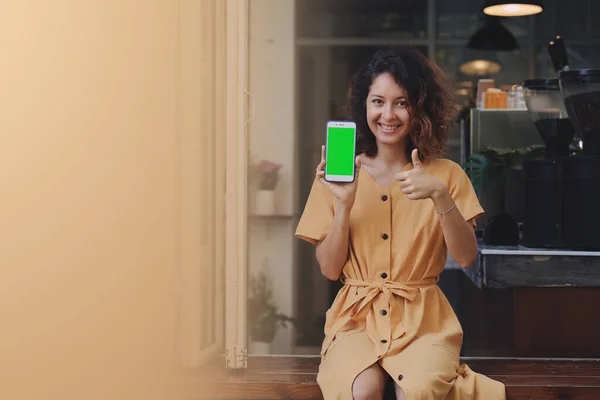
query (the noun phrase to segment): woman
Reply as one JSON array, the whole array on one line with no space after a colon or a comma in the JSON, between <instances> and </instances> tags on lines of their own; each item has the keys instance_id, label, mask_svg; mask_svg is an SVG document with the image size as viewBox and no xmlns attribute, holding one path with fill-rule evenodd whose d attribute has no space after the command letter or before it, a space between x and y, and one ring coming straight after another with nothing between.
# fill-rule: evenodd
<instances>
[{"instance_id":1,"label":"woman","mask_svg":"<svg viewBox=\"0 0 600 400\"><path fill-rule=\"evenodd\" d=\"M325 399L382 399L387 380L393 378L397 399L505 399L504 385L472 371L465 365L458 365L463 331L448 301L437 284L449 253L460 266L469 268L476 256L475 219L484 213L468 178L457 163L440 158L452 124L453 107L449 89L439 68L415 50L381 50L354 77L348 95L351 119L357 123L357 175L354 183L338 184L324 181L324 150L305 209L296 231L297 236L316 245L316 256L323 275L331 280L341 279L344 284L327 314L318 380Z\"/></svg>"}]
</instances>

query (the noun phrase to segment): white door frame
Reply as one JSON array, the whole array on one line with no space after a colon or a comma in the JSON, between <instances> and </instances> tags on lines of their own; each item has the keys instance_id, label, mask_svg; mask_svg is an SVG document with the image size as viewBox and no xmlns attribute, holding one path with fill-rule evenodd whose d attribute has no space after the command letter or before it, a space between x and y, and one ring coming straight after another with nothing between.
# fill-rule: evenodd
<instances>
[{"instance_id":1,"label":"white door frame","mask_svg":"<svg viewBox=\"0 0 600 400\"><path fill-rule=\"evenodd\" d=\"M179 33L177 91L177 131L180 136L179 152L181 163L179 167L180 185L180 207L179 220L180 264L178 304L179 356L181 366L185 369L196 369L223 355L225 351L225 323L226 249L231 252L236 243L226 243L226 237L236 234L236 227L226 228L226 208L232 208L230 203L245 200L245 197L230 197L231 193L226 193L226 165L237 165L235 155L225 149L228 136L236 134L237 128L226 123L227 118L235 118L235 112L229 111L227 86L232 79L232 70L228 68L226 49L232 40L226 27L233 24L226 11L236 0L179 0ZM237 260L228 260L229 269L235 270L238 266ZM238 92L231 89L232 96Z\"/></svg>"},{"instance_id":2,"label":"white door frame","mask_svg":"<svg viewBox=\"0 0 600 400\"><path fill-rule=\"evenodd\" d=\"M226 68L226 161L226 216L225 269L226 273L225 332L226 363L228 368L247 368L247 345L247 222L248 218L247 201L247 176L248 154L247 115L248 49L248 0L227 0L226 13L227 17Z\"/></svg>"}]
</instances>

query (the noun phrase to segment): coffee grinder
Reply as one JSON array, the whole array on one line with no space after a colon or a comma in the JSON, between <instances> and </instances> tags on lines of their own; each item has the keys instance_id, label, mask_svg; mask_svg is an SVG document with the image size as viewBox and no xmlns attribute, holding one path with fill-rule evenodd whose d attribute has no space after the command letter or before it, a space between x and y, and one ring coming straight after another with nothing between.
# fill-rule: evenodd
<instances>
[{"instance_id":1,"label":"coffee grinder","mask_svg":"<svg viewBox=\"0 0 600 400\"><path fill-rule=\"evenodd\" d=\"M561 165L565 157L569 156L569 145L574 136L574 128L568 117L560 91L559 80L555 79L538 79L524 80L523 85L525 102L538 132L545 144L545 155L543 159L528 160L523 162L526 183L525 188L525 215L523 223L523 233L522 244L529 247L561 247L562 207L560 177Z\"/></svg>"},{"instance_id":2,"label":"coffee grinder","mask_svg":"<svg viewBox=\"0 0 600 400\"><path fill-rule=\"evenodd\" d=\"M581 69L575 70L560 71L558 77L561 94L570 119L579 138L583 143L583 153L564 158L562 165L562 184L563 214L562 235L564 244L573 249L581 249L596 250L600 249L600 69Z\"/></svg>"}]
</instances>

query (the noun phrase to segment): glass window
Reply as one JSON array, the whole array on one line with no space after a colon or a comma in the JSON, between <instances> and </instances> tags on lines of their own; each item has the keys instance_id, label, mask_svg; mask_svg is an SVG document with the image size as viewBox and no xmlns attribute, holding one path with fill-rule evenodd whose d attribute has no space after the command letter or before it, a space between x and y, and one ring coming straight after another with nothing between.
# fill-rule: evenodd
<instances>
[{"instance_id":1,"label":"glass window","mask_svg":"<svg viewBox=\"0 0 600 400\"><path fill-rule=\"evenodd\" d=\"M333 39L338 38L359 38L363 40L367 38L392 39L396 40L420 38L425 40L427 36L427 1L417 0L391 1L337 0L303 0L297 2L297 11L298 35L300 39L317 38Z\"/></svg>"},{"instance_id":2,"label":"glass window","mask_svg":"<svg viewBox=\"0 0 600 400\"><path fill-rule=\"evenodd\" d=\"M594 38L600 38L600 2L596 1L571 1L545 0L543 4L545 9L542 13L535 15L535 37L547 44L551 39L557 35L561 36L567 41L574 39L579 40Z\"/></svg>"}]
</instances>

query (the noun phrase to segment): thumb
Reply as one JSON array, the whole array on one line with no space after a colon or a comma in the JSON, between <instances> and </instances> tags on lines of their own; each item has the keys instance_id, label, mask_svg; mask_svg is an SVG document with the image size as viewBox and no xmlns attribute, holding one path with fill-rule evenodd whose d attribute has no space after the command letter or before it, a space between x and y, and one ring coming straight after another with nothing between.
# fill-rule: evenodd
<instances>
[{"instance_id":1,"label":"thumb","mask_svg":"<svg viewBox=\"0 0 600 400\"><path fill-rule=\"evenodd\" d=\"M413 149L411 155L413 165L415 169L420 168L422 168L421 163L418 156L418 151L417 149Z\"/></svg>"}]
</instances>

